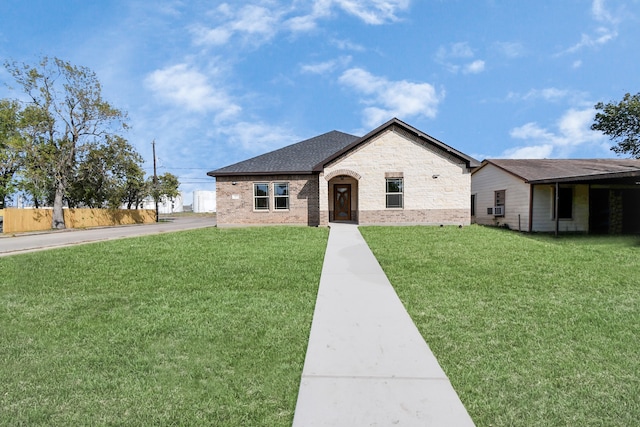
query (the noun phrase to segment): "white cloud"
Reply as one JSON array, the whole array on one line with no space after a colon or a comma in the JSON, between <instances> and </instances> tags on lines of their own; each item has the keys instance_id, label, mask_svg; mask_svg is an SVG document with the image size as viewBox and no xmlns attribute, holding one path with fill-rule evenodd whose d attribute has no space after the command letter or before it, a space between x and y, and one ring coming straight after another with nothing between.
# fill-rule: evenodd
<instances>
[{"instance_id":1,"label":"white cloud","mask_svg":"<svg viewBox=\"0 0 640 427\"><path fill-rule=\"evenodd\" d=\"M270 8L257 5L246 5L236 10L226 3L217 7L212 15L222 17L225 22L221 25L212 28L202 25L197 25L192 27L191 31L194 36L194 42L199 45L222 45L228 43L234 35L240 35L246 41L256 42L261 43L270 40L278 31L282 18L283 10L276 8Z\"/></svg>"},{"instance_id":2,"label":"white cloud","mask_svg":"<svg viewBox=\"0 0 640 427\"><path fill-rule=\"evenodd\" d=\"M595 19L600 22L604 22L612 24L616 24L620 21L618 18L613 16L613 15L605 6L606 0L594 0L592 4L591 12Z\"/></svg>"},{"instance_id":3,"label":"white cloud","mask_svg":"<svg viewBox=\"0 0 640 427\"><path fill-rule=\"evenodd\" d=\"M515 58L523 56L525 52L525 50L522 44L517 42L495 42L494 45L494 49L498 51L501 54L509 58Z\"/></svg>"},{"instance_id":4,"label":"white cloud","mask_svg":"<svg viewBox=\"0 0 640 427\"><path fill-rule=\"evenodd\" d=\"M485 68L485 61L481 60L476 60L466 65L463 70L463 73L468 74L477 74L482 72Z\"/></svg>"},{"instance_id":5,"label":"white cloud","mask_svg":"<svg viewBox=\"0 0 640 427\"><path fill-rule=\"evenodd\" d=\"M208 29L202 26L197 26L192 28L192 32L194 35L196 44L211 45L223 45L227 43L231 37L232 33L229 29L225 28L218 28Z\"/></svg>"},{"instance_id":6,"label":"white cloud","mask_svg":"<svg viewBox=\"0 0 640 427\"><path fill-rule=\"evenodd\" d=\"M235 20L229 23L229 27L236 32L259 35L259 36L269 38L275 34L277 26L280 20L279 12L270 8L252 5L249 5L242 8L237 14Z\"/></svg>"},{"instance_id":7,"label":"white cloud","mask_svg":"<svg viewBox=\"0 0 640 427\"><path fill-rule=\"evenodd\" d=\"M283 24L283 27L287 28L294 32L305 32L313 30L317 27L317 21L323 18L328 18L331 14L333 0L316 0L313 4L311 12L306 14L295 16L286 20Z\"/></svg>"},{"instance_id":8,"label":"white cloud","mask_svg":"<svg viewBox=\"0 0 640 427\"><path fill-rule=\"evenodd\" d=\"M334 44L338 49L343 50L347 50L361 52L366 51L366 48L360 44L354 43L348 40L341 40L336 39L332 40L332 42L333 46Z\"/></svg>"},{"instance_id":9,"label":"white cloud","mask_svg":"<svg viewBox=\"0 0 640 427\"><path fill-rule=\"evenodd\" d=\"M448 45L448 47L440 46L436 54L436 59L440 62L445 62L452 58L472 58L474 55L473 51L467 42L459 42Z\"/></svg>"},{"instance_id":10,"label":"white cloud","mask_svg":"<svg viewBox=\"0 0 640 427\"><path fill-rule=\"evenodd\" d=\"M562 137L560 140L566 145L579 145L588 142L598 141L602 137L600 133L592 131L590 127L594 117L594 110L591 108L579 110L570 109L562 116L558 123L559 132Z\"/></svg>"},{"instance_id":11,"label":"white cloud","mask_svg":"<svg viewBox=\"0 0 640 427\"><path fill-rule=\"evenodd\" d=\"M515 128L510 131L510 136L517 139L536 140L536 141L543 140L551 140L555 138L555 135L545 129L539 127L537 123L531 122L522 126Z\"/></svg>"},{"instance_id":12,"label":"white cloud","mask_svg":"<svg viewBox=\"0 0 640 427\"><path fill-rule=\"evenodd\" d=\"M352 68L345 71L339 79L340 83L364 95L363 104L370 105L363 110L365 126L374 127L394 117L403 118L421 116L432 118L436 117L438 104L444 97L444 93L438 93L433 86L427 83L415 83L404 80L398 81L391 81L383 77L376 76L360 68Z\"/></svg>"},{"instance_id":13,"label":"white cloud","mask_svg":"<svg viewBox=\"0 0 640 427\"><path fill-rule=\"evenodd\" d=\"M313 15L307 15L303 16L299 16L291 18L287 20L283 24L284 26L289 28L292 32L308 32L315 29L317 27L317 23L318 17Z\"/></svg>"},{"instance_id":14,"label":"white cloud","mask_svg":"<svg viewBox=\"0 0 640 427\"><path fill-rule=\"evenodd\" d=\"M529 100L542 99L548 101L556 101L564 98L568 95L569 91L555 88L551 87L552 88L536 89L532 89L528 92L524 94L520 94L513 92L509 93L508 98L516 100Z\"/></svg>"},{"instance_id":15,"label":"white cloud","mask_svg":"<svg viewBox=\"0 0 640 427\"><path fill-rule=\"evenodd\" d=\"M596 48L601 46L607 43L616 38L618 34L615 30L603 27L599 27L596 31L595 35L582 34L581 39L579 42L562 52L560 54L574 53L584 48Z\"/></svg>"},{"instance_id":16,"label":"white cloud","mask_svg":"<svg viewBox=\"0 0 640 427\"><path fill-rule=\"evenodd\" d=\"M315 0L309 9L308 2L302 2L294 1L292 5L286 7L276 2L265 1L261 4L250 4L235 8L227 3L218 6L211 15L216 17L220 23L213 26L200 24L191 28L195 43L199 45L222 45L227 43L236 35L242 37L244 41L260 44L271 39L280 31L303 32L308 32L316 29L319 20L329 18L338 10L357 18L369 25L379 25L400 20L397 14L408 9L411 0Z\"/></svg>"},{"instance_id":17,"label":"white cloud","mask_svg":"<svg viewBox=\"0 0 640 427\"><path fill-rule=\"evenodd\" d=\"M184 63L154 71L147 76L144 82L147 87L159 98L189 111L200 112L214 112L217 119L229 118L237 113L242 109L233 102L225 91L214 87L209 81L206 75Z\"/></svg>"},{"instance_id":18,"label":"white cloud","mask_svg":"<svg viewBox=\"0 0 640 427\"><path fill-rule=\"evenodd\" d=\"M336 59L318 63L310 64L305 64L300 66L301 72L305 73L316 74L324 74L329 73L340 67L346 67L351 60L351 56L345 56Z\"/></svg>"},{"instance_id":19,"label":"white cloud","mask_svg":"<svg viewBox=\"0 0 640 427\"><path fill-rule=\"evenodd\" d=\"M232 146L241 148L252 153L264 153L290 144L299 141L299 137L289 129L255 122L239 122L223 127L218 131L227 137L227 143Z\"/></svg>"},{"instance_id":20,"label":"white cloud","mask_svg":"<svg viewBox=\"0 0 640 427\"><path fill-rule=\"evenodd\" d=\"M475 55L473 50L467 42L458 42L448 45L450 46L440 46L435 56L436 62L442 65L448 70L453 73L458 73L461 69L464 74L475 74L484 71L485 65L485 61L481 60L475 60L471 62L460 64L461 60L467 60L472 59Z\"/></svg>"},{"instance_id":21,"label":"white cloud","mask_svg":"<svg viewBox=\"0 0 640 427\"><path fill-rule=\"evenodd\" d=\"M335 4L346 12L361 19L364 22L371 25L378 25L399 20L396 14L400 11L406 10L409 6L410 0L334 0Z\"/></svg>"},{"instance_id":22,"label":"white cloud","mask_svg":"<svg viewBox=\"0 0 640 427\"><path fill-rule=\"evenodd\" d=\"M301 65L300 68L303 73L318 74L325 74L334 70L336 66L336 61L332 60L331 61L327 61L319 63Z\"/></svg>"},{"instance_id":23,"label":"white cloud","mask_svg":"<svg viewBox=\"0 0 640 427\"><path fill-rule=\"evenodd\" d=\"M596 21L604 25L599 27L591 34L582 33L579 42L568 48L556 55L557 56L574 53L579 51L585 48L590 49L598 48L614 40L618 35L617 26L621 20L610 12L605 6L606 0L593 0L591 7L591 14Z\"/></svg>"},{"instance_id":24,"label":"white cloud","mask_svg":"<svg viewBox=\"0 0 640 427\"><path fill-rule=\"evenodd\" d=\"M549 144L545 144L541 145L532 146L524 147L519 147L511 149L505 150L501 156L501 158L516 159L538 159L549 158L553 151L553 145Z\"/></svg>"},{"instance_id":25,"label":"white cloud","mask_svg":"<svg viewBox=\"0 0 640 427\"><path fill-rule=\"evenodd\" d=\"M591 103L585 101L587 94L583 92L564 89L560 89L553 87L538 89L532 89L523 94L515 92L510 92L507 97L508 100L515 101L532 101L541 100L549 102L554 102L567 101L572 105L591 105Z\"/></svg>"},{"instance_id":26,"label":"white cloud","mask_svg":"<svg viewBox=\"0 0 640 427\"><path fill-rule=\"evenodd\" d=\"M510 136L515 139L527 141L527 145L512 148L504 151L501 157L514 158L537 158L560 157L569 157L577 147L587 144L599 145L603 139L603 135L590 129L594 113L593 108L579 109L568 109L557 122L555 131L551 131L533 122L515 128L510 131Z\"/></svg>"}]
</instances>

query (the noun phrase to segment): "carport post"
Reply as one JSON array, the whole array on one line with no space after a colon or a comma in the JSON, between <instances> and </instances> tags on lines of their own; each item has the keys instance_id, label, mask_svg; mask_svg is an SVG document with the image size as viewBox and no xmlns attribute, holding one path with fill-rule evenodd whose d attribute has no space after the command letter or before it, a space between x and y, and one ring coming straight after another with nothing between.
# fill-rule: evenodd
<instances>
[{"instance_id":1,"label":"carport post","mask_svg":"<svg viewBox=\"0 0 640 427\"><path fill-rule=\"evenodd\" d=\"M555 184L555 201L554 205L555 227L555 236L557 237L559 234L559 184L557 181Z\"/></svg>"}]
</instances>

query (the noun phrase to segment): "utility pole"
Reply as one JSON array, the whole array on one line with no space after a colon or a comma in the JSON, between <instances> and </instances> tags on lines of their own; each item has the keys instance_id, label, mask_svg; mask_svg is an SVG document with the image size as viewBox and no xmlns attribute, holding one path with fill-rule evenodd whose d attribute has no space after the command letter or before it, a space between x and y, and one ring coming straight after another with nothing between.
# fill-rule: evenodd
<instances>
[{"instance_id":1,"label":"utility pole","mask_svg":"<svg viewBox=\"0 0 640 427\"><path fill-rule=\"evenodd\" d=\"M153 153L153 168L154 172L153 181L153 191L152 193L154 198L155 204L155 216L156 222L159 222L159 218L158 189L158 184L156 164L155 141L154 139L152 143Z\"/></svg>"}]
</instances>

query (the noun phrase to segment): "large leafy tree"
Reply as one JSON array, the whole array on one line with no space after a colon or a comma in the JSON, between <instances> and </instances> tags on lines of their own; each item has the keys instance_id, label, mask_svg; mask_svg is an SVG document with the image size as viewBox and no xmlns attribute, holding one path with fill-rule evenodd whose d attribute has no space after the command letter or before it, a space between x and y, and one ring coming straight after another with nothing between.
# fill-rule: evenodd
<instances>
[{"instance_id":1,"label":"large leafy tree","mask_svg":"<svg viewBox=\"0 0 640 427\"><path fill-rule=\"evenodd\" d=\"M591 126L592 130L598 130L609 136L614 141L618 143L610 149L619 154L627 154L635 158L640 158L640 93L633 95L627 93L619 103L612 102L606 103L599 102L595 105L595 109L599 111L595 116L594 122Z\"/></svg>"},{"instance_id":2,"label":"large leafy tree","mask_svg":"<svg viewBox=\"0 0 640 427\"><path fill-rule=\"evenodd\" d=\"M11 62L4 63L7 69L30 100L26 109L30 113L25 115L25 126L30 129L29 151L38 159L31 164L27 164L27 168L38 167L42 170L27 170L27 175L39 175L45 174L51 178L53 197L53 215L52 228L64 228L63 206L68 186L78 167L78 159L82 158L90 148L107 142L107 138L113 136L126 127L126 115L112 106L102 98L101 86L94 72L85 67L76 66L57 58L44 57L36 66Z\"/></svg>"},{"instance_id":3,"label":"large leafy tree","mask_svg":"<svg viewBox=\"0 0 640 427\"><path fill-rule=\"evenodd\" d=\"M136 186L136 182L140 180L140 173L144 178L144 173L141 167L143 159L126 140L119 136L108 136L105 144L98 145L94 144L89 147L83 158L79 160L77 170L69 189L67 199L70 206L86 206L92 208L102 208L106 207L117 208L123 204L128 204L130 189Z\"/></svg>"},{"instance_id":4,"label":"large leafy tree","mask_svg":"<svg viewBox=\"0 0 640 427\"><path fill-rule=\"evenodd\" d=\"M0 101L0 209L4 208L7 197L15 191L15 182L14 177L17 171L22 167L24 159L24 140L20 132L20 117L21 109L19 103L15 101L4 99Z\"/></svg>"}]
</instances>

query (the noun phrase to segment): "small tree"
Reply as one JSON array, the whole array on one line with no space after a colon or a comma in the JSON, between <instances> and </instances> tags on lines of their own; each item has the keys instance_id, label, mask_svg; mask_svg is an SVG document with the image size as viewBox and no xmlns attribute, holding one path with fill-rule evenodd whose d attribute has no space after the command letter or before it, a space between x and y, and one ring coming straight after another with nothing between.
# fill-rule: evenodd
<instances>
[{"instance_id":1,"label":"small tree","mask_svg":"<svg viewBox=\"0 0 640 427\"><path fill-rule=\"evenodd\" d=\"M616 141L618 143L610 149L619 154L627 154L635 158L640 158L640 93L633 95L627 93L619 103L612 102L605 104L600 102L595 105L595 109L602 112L596 113L591 129L600 131L609 136L612 141Z\"/></svg>"},{"instance_id":2,"label":"small tree","mask_svg":"<svg viewBox=\"0 0 640 427\"><path fill-rule=\"evenodd\" d=\"M42 168L50 175L53 185L53 213L52 228L64 228L63 205L70 177L74 174L78 165L78 160L92 144L104 142L104 138L115 134L113 125L119 124L126 129L125 114L118 110L102 99L101 86L94 72L85 67L78 67L57 58L50 59L46 57L36 66L6 62L5 66L15 80L29 97L30 114L25 115L30 137L28 155L34 155L38 158L28 163L27 178L31 178L41 175L37 168Z\"/></svg>"},{"instance_id":3,"label":"small tree","mask_svg":"<svg viewBox=\"0 0 640 427\"><path fill-rule=\"evenodd\" d=\"M154 200L158 201L162 199L162 198L166 198L172 201L179 195L179 182L178 177L172 174L167 172L157 177L157 185L154 185L153 181L153 177L150 177L148 183L151 189L151 194Z\"/></svg>"},{"instance_id":4,"label":"small tree","mask_svg":"<svg viewBox=\"0 0 640 427\"><path fill-rule=\"evenodd\" d=\"M108 200L109 206L113 208L126 204L129 210L134 202L137 206L144 198L148 194L148 190L144 184L144 171L142 168L143 158L127 141L120 137L116 137L113 143L109 144L105 154L108 158L112 159L111 168L112 176L112 190Z\"/></svg>"},{"instance_id":5,"label":"small tree","mask_svg":"<svg viewBox=\"0 0 640 427\"><path fill-rule=\"evenodd\" d=\"M127 171L127 178L124 189L122 187L122 200L128 209L138 209L144 200L150 193L150 187L144 178L145 174L143 169L139 166L135 165L130 165L130 167Z\"/></svg>"},{"instance_id":6,"label":"small tree","mask_svg":"<svg viewBox=\"0 0 640 427\"><path fill-rule=\"evenodd\" d=\"M17 188L30 195L36 209L45 204L51 205L55 194L55 188L51 160L53 147L46 143L46 139L43 135L48 127L51 119L48 113L37 106L27 105L20 115L20 126L24 140L24 158Z\"/></svg>"}]
</instances>

